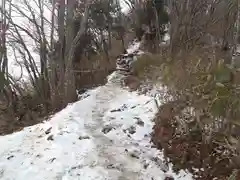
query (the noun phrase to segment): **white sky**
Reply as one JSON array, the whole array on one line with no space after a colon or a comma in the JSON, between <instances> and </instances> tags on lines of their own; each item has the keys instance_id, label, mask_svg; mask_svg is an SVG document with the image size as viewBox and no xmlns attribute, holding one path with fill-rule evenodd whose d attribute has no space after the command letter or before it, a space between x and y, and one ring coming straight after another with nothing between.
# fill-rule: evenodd
<instances>
[{"instance_id":1,"label":"white sky","mask_svg":"<svg viewBox=\"0 0 240 180\"><path fill-rule=\"evenodd\" d=\"M120 4L122 8L122 11L125 12L129 9L127 5L124 1L125 0L120 0Z\"/></svg>"}]
</instances>

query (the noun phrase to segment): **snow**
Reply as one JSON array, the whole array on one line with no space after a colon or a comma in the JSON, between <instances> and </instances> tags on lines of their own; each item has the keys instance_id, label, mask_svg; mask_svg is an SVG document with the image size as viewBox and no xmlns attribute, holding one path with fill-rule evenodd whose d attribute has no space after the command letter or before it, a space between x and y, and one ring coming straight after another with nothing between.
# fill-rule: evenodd
<instances>
[{"instance_id":1,"label":"snow","mask_svg":"<svg viewBox=\"0 0 240 180\"><path fill-rule=\"evenodd\" d=\"M70 104L64 109L53 116L47 121L33 126L24 128L22 131L4 136L0 136L0 143L2 146L0 150L0 180L29 180L33 179L38 180L126 180L164 180L166 176L171 176L178 180L192 180L192 174L182 171L178 175L172 172L172 165L166 165L163 160L163 153L152 146L150 141L153 123L152 120L157 110L156 102L153 97L144 95L139 95L135 92L129 92L120 86L122 77L115 71L108 78L108 84L88 91L80 96L80 100L76 103ZM12 51L8 50L10 61L10 72L16 76L21 76L21 71L20 65L15 65L15 58ZM21 34L35 60L39 59L38 55L34 51L35 43L21 31ZM138 51L140 47L140 42L135 42L127 49L128 53L134 53L141 54L144 52ZM13 20L19 25L29 23L27 19L23 20L23 17L17 17L17 12L13 16ZM48 20L51 14L47 10L43 13ZM23 69L24 76L27 80L28 74ZM18 53L18 61L22 60ZM17 46L12 45L13 49Z\"/></svg>"},{"instance_id":2,"label":"snow","mask_svg":"<svg viewBox=\"0 0 240 180\"><path fill-rule=\"evenodd\" d=\"M115 81L109 81L107 84L86 92L78 102L71 104L45 122L40 124L25 128L21 131L10 135L0 137L0 144L2 145L0 151L0 179L5 180L29 180L33 178L36 180L52 180L56 179L69 180L93 180L147 180L151 179L158 180L163 180L167 175L171 175L176 179L188 180L192 179L190 174L183 171L177 175L172 172L171 167L163 163L163 158L162 153L156 149L151 147L150 139L153 123L151 120L156 112L156 106L152 97L143 95L139 95L135 92L129 92L120 87ZM117 75L116 73L111 75L110 79ZM129 130L134 129L135 133Z\"/></svg>"},{"instance_id":3,"label":"snow","mask_svg":"<svg viewBox=\"0 0 240 180\"><path fill-rule=\"evenodd\" d=\"M137 51L139 51L140 45L141 47L141 42L135 41L128 47L127 52L129 53L133 53Z\"/></svg>"}]
</instances>

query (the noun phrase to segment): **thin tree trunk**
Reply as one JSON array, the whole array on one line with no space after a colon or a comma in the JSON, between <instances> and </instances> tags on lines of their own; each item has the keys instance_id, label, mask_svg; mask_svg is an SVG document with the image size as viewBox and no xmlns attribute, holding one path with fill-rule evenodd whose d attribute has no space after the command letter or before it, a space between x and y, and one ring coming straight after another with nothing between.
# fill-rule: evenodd
<instances>
[{"instance_id":1,"label":"thin tree trunk","mask_svg":"<svg viewBox=\"0 0 240 180\"><path fill-rule=\"evenodd\" d=\"M155 43L156 45L156 52L159 52L159 45L161 42L161 38L160 31L159 27L160 28L159 22L159 18L158 13L156 7L154 7L154 11L156 20L155 24L157 32L157 39Z\"/></svg>"},{"instance_id":2,"label":"thin tree trunk","mask_svg":"<svg viewBox=\"0 0 240 180\"><path fill-rule=\"evenodd\" d=\"M237 33L236 44L240 44L240 0L238 0L237 4L238 2L238 8L237 12L238 10L237 17L237 23L236 21L237 27Z\"/></svg>"},{"instance_id":3,"label":"thin tree trunk","mask_svg":"<svg viewBox=\"0 0 240 180\"><path fill-rule=\"evenodd\" d=\"M66 37L65 54L65 64L67 64L66 60L67 61L68 60L67 57L71 47L71 44L74 38L74 32L75 34L74 27L73 19L74 17L74 9L76 1L77 0L68 0L67 3L67 11L66 24L67 28L65 29L67 29L66 33Z\"/></svg>"},{"instance_id":4,"label":"thin tree trunk","mask_svg":"<svg viewBox=\"0 0 240 180\"><path fill-rule=\"evenodd\" d=\"M57 59L59 59L61 71L63 71L62 74L64 71L65 68L64 63L64 51L65 35L64 31L65 25L65 11L66 7L65 0L59 0L59 4L60 2L58 9L58 32L60 47L59 58Z\"/></svg>"},{"instance_id":5,"label":"thin tree trunk","mask_svg":"<svg viewBox=\"0 0 240 180\"><path fill-rule=\"evenodd\" d=\"M83 17L83 21L82 19L80 29L78 32L71 45L70 52L69 50L68 58L66 66L65 79L64 77L65 83L65 93L64 98L65 104L71 103L77 99L76 87L74 74L73 67L73 61L76 50L76 49L80 43L81 38L83 34L84 34L86 30L87 22L89 14L89 10L90 0L87 0L85 4L85 11Z\"/></svg>"},{"instance_id":6,"label":"thin tree trunk","mask_svg":"<svg viewBox=\"0 0 240 180\"><path fill-rule=\"evenodd\" d=\"M53 0L52 3L52 7L51 26L50 43L50 49L52 53L52 55L50 58L50 63L49 61L50 67L50 77L49 81L50 85L51 101L51 106L55 108L59 106L59 96L58 89L57 84L58 86L57 77L57 69L56 58L53 54L57 52L54 52L54 34L55 24L55 20L54 15L55 17L55 12L56 0Z\"/></svg>"},{"instance_id":7,"label":"thin tree trunk","mask_svg":"<svg viewBox=\"0 0 240 180\"><path fill-rule=\"evenodd\" d=\"M7 54L6 41L6 37L7 25L5 13L3 13L2 15L1 30L0 28L1 32L1 53L0 51L1 55L0 64L1 68L1 72L5 74L6 76L8 73L8 65ZM6 1L4 0L2 0L2 7L5 12L6 10Z\"/></svg>"}]
</instances>

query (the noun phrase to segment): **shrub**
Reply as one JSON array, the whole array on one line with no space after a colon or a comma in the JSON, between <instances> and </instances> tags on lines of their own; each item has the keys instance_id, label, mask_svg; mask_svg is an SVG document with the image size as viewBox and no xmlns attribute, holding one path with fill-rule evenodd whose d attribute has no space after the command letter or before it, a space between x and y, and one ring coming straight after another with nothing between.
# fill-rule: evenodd
<instances>
[{"instance_id":1,"label":"shrub","mask_svg":"<svg viewBox=\"0 0 240 180\"><path fill-rule=\"evenodd\" d=\"M225 64L223 60L216 60L213 55L209 54L203 56L193 51L186 56L175 56L175 59L154 56L144 59L140 65L149 62L157 62L157 66L153 68L150 65L148 70L142 71L143 77L152 78L156 81L161 75L161 83L168 86L168 93L170 93L172 100L167 102L169 109L164 111L165 103L160 107L155 119L155 124L152 139L157 146L164 149L165 155L173 161L177 169L187 168L194 173L194 167L199 168L203 168L204 172L195 173L199 176L197 179L211 179L215 177L221 178L230 176L233 170L240 167L240 160L238 163L239 152L238 148L239 144L238 138L240 137L240 87L237 81L238 71L229 65Z\"/></svg>"}]
</instances>

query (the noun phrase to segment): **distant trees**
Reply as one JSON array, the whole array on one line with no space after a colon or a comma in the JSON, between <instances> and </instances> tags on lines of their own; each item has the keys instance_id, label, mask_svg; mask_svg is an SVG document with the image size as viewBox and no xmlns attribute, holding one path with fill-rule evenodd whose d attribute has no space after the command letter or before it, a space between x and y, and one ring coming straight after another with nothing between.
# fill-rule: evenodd
<instances>
[{"instance_id":1,"label":"distant trees","mask_svg":"<svg viewBox=\"0 0 240 180\"><path fill-rule=\"evenodd\" d=\"M19 0L15 1L9 0L3 0L0 8L2 16L1 19L1 34L0 72L0 87L1 99L13 101L20 101L21 97L13 99L12 91L19 96L24 96L26 89L21 88L23 82L16 82L8 72L8 59L19 62L19 66L28 74L29 81L31 85L31 96L36 97L36 107L42 107L38 109L46 113L60 109L77 99L77 93L75 72L82 59L89 59L97 54L101 53L106 54L104 58L109 59L109 52L112 47L112 38L114 38L116 31L124 37L124 28L120 31L114 27L121 25L120 24L119 18L121 9L118 2L113 0L76 0L72 1L58 0L45 1L37 0L30 1L24 0ZM20 107L21 103L17 102L15 108L16 113ZM21 16L23 20L15 19Z\"/></svg>"},{"instance_id":2,"label":"distant trees","mask_svg":"<svg viewBox=\"0 0 240 180\"><path fill-rule=\"evenodd\" d=\"M131 9L131 15L134 20L133 22L136 35L139 40L140 40L145 33L147 34L145 38L148 40L150 40L149 44L155 44L154 50L155 49L157 48L156 44L159 44L165 34L166 33L165 28L169 21L168 13L166 11L165 5L163 0L147 0L145 1L136 1L132 2L132 6L134 6L135 7Z\"/></svg>"}]
</instances>

